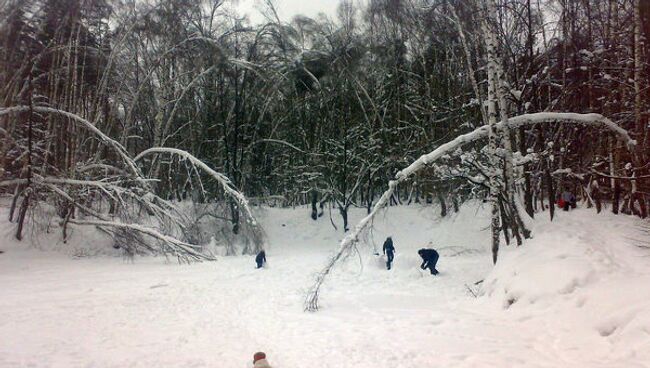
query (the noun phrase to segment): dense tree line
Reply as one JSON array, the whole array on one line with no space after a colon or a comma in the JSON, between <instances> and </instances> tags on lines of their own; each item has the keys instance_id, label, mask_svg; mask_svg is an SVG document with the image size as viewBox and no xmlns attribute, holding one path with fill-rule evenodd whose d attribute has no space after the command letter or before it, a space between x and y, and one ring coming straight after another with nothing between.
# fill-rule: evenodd
<instances>
[{"instance_id":1,"label":"dense tree line","mask_svg":"<svg viewBox=\"0 0 650 368\"><path fill-rule=\"evenodd\" d=\"M150 214L179 200L219 204L218 216L237 234L246 215L238 198L223 188L235 188L259 202L280 201L283 205L312 204L314 220L326 205L340 213L348 230L347 213L351 206L365 207L370 213L391 178L423 154L477 128L501 121L503 131L487 141L475 141L423 168L393 189L387 203L439 202L442 215L468 198L494 198L495 227L518 240L527 236L523 218L548 209L553 217L555 199L564 189L576 192L590 206L646 217L650 198L649 68L650 4L641 0L496 0L478 1L428 0L372 0L362 7L344 0L335 17L279 19L269 1L263 10L267 21L256 25L234 12L225 0L7 0L0 11L0 155L2 162L0 189L13 196L11 220L19 223L18 237L28 210L41 201L55 206L58 217L70 220L95 214L121 215L122 223L135 222L138 215L119 208L128 207L119 194L127 191ZM588 126L555 124L552 118L510 129L504 127L510 117L541 112L600 113L627 131L637 144L631 148L609 131ZM135 156L155 146L185 151L226 177L227 186L182 154ZM161 223L177 222L173 216L162 216ZM194 243L184 229L186 244ZM169 227L161 235L178 233Z\"/></svg>"}]
</instances>

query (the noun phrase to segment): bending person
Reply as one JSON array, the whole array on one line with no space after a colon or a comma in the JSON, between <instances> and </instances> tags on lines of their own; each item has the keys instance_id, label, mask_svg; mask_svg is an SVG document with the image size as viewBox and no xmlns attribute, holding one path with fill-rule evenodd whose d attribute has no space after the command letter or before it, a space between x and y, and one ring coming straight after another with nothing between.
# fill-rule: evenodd
<instances>
[{"instance_id":1,"label":"bending person","mask_svg":"<svg viewBox=\"0 0 650 368\"><path fill-rule=\"evenodd\" d=\"M436 275L440 272L436 269L436 264L439 258L439 254L435 249L429 248L423 248L418 251L418 253L423 260L423 262L420 267L424 270L428 268L432 275Z\"/></svg>"}]
</instances>

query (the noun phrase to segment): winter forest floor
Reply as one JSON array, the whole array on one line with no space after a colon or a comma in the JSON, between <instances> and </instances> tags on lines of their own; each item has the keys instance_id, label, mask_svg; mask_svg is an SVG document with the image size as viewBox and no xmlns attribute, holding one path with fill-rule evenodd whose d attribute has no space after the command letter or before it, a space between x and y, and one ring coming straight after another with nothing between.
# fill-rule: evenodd
<instances>
[{"instance_id":1,"label":"winter forest floor","mask_svg":"<svg viewBox=\"0 0 650 368\"><path fill-rule=\"evenodd\" d=\"M307 314L301 310L305 292L343 234L334 230L326 216L313 222L307 208L258 210L269 237L268 268L256 270L251 256L222 257L213 263L181 265L158 258L138 258L132 263L117 257L70 257L56 240L40 242L39 249L14 242L6 222L0 236L0 348L0 367L250 367L253 352L263 350L275 368L480 367L650 367L650 248L643 222L628 216L598 215L587 209L559 213L557 220L549 224L547 212L538 216L533 239L520 248L504 247L497 268L491 265L487 212L469 204L458 213L440 221L431 207L409 206L393 208L378 217L372 239L379 249L386 235L393 235L396 248L394 270L386 271L366 246L333 273L321 295L322 311ZM439 278L420 271L417 250L431 240L440 252ZM466 286L483 279L481 296L475 298ZM360 209L351 214L353 225L365 212ZM77 239L82 248L85 240Z\"/></svg>"}]
</instances>

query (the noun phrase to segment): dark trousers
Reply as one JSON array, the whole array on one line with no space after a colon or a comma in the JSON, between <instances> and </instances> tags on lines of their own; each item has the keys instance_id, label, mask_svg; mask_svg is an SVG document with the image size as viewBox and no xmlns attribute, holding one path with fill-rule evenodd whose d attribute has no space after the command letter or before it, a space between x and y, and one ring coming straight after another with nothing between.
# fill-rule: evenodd
<instances>
[{"instance_id":1,"label":"dark trousers","mask_svg":"<svg viewBox=\"0 0 650 368\"><path fill-rule=\"evenodd\" d=\"M258 269L263 267L263 262L261 261L257 262L255 263L257 263L257 267Z\"/></svg>"},{"instance_id":2,"label":"dark trousers","mask_svg":"<svg viewBox=\"0 0 650 368\"><path fill-rule=\"evenodd\" d=\"M386 253L387 257L387 261L386 264L388 270L392 269L391 268L391 265L393 261L394 257L394 253L392 252L388 252Z\"/></svg>"},{"instance_id":3,"label":"dark trousers","mask_svg":"<svg viewBox=\"0 0 650 368\"><path fill-rule=\"evenodd\" d=\"M432 275L437 275L438 273L437 269L435 267L438 260L438 257L437 257L427 260L423 268L424 269L429 269Z\"/></svg>"},{"instance_id":4,"label":"dark trousers","mask_svg":"<svg viewBox=\"0 0 650 368\"><path fill-rule=\"evenodd\" d=\"M423 268L425 269L429 269L432 275L437 275L439 273L435 267L435 265L429 263Z\"/></svg>"}]
</instances>

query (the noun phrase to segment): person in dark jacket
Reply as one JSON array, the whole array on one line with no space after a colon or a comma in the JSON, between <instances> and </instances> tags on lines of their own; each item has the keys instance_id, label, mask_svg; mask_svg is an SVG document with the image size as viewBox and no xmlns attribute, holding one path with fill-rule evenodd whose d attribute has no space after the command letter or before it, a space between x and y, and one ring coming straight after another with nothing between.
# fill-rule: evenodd
<instances>
[{"instance_id":1,"label":"person in dark jacket","mask_svg":"<svg viewBox=\"0 0 650 368\"><path fill-rule=\"evenodd\" d=\"M258 269L263 267L263 266L266 261L265 252L266 251L262 250L257 255L255 259L257 266Z\"/></svg>"},{"instance_id":2,"label":"person in dark jacket","mask_svg":"<svg viewBox=\"0 0 650 368\"><path fill-rule=\"evenodd\" d=\"M383 245L383 254L387 256L387 260L386 265L387 269L390 270L392 262L393 262L395 249L393 244L392 237L389 236L385 241Z\"/></svg>"},{"instance_id":3,"label":"person in dark jacket","mask_svg":"<svg viewBox=\"0 0 650 368\"><path fill-rule=\"evenodd\" d=\"M435 266L439 258L438 252L434 249L428 248L423 248L418 251L418 253L423 260L421 267L424 270L428 268L432 275L437 275L438 272Z\"/></svg>"}]
</instances>

